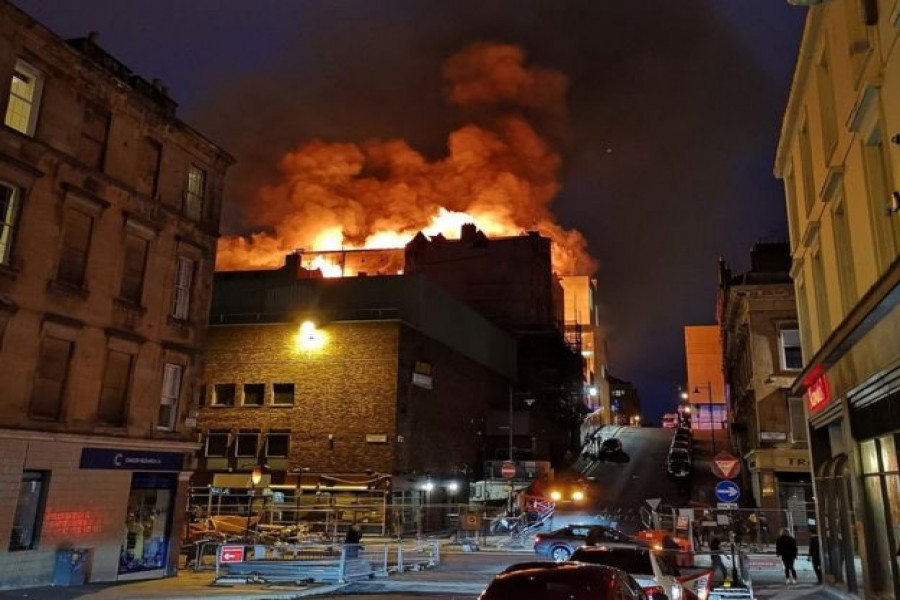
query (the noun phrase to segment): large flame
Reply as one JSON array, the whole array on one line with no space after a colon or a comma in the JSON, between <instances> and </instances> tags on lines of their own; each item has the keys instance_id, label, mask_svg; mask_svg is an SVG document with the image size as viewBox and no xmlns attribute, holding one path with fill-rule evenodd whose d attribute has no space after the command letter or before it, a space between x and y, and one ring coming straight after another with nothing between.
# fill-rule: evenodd
<instances>
[{"instance_id":1,"label":"large flame","mask_svg":"<svg viewBox=\"0 0 900 600\"><path fill-rule=\"evenodd\" d=\"M468 124L449 134L447 157L430 162L402 140L372 140L362 144L310 141L284 156L280 163L281 181L259 190L249 218L264 231L247 236L231 236L220 239L217 269L228 270L282 266L285 254L300 249L322 251L360 248L402 248L419 231L452 239L459 237L461 225L471 222L490 237L518 235L531 229L553 239L553 266L560 274L591 273L597 265L586 251L586 241L579 232L560 227L548 207L559 190L557 176L561 160L532 123L562 120L565 112L566 77L554 71L525 65L524 52L518 46L474 44L446 60L443 70L449 100L464 110L479 114L478 124ZM326 276L342 274L324 259L319 267Z\"/></svg>"}]
</instances>

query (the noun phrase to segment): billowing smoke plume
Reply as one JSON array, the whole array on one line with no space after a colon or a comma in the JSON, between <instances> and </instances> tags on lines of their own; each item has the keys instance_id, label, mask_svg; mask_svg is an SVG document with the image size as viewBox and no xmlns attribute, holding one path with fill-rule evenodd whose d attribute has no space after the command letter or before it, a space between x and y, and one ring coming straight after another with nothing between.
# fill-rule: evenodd
<instances>
[{"instance_id":1,"label":"billowing smoke plume","mask_svg":"<svg viewBox=\"0 0 900 600\"><path fill-rule=\"evenodd\" d=\"M299 248L323 250L345 247L400 247L418 231L434 226L446 212L464 213L489 235L515 235L533 229L554 240L554 267L560 274L591 274L597 265L586 251L586 241L579 232L559 227L548 207L559 190L557 179L561 158L538 132L536 123L561 122L565 117L566 77L555 71L526 65L523 49L509 45L475 44L450 57L442 66L447 98L473 121L448 135L446 157L430 162L403 140L372 140L361 144L309 141L280 159L281 181L259 190L254 207L254 221L269 228L267 232L244 237L225 237L220 241L217 268L224 270L280 266L286 253Z\"/></svg>"}]
</instances>

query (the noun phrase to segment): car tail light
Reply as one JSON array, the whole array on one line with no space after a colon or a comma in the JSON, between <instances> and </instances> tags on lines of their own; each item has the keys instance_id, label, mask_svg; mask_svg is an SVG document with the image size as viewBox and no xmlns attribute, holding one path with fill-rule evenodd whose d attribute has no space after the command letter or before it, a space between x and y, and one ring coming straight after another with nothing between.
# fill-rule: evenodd
<instances>
[{"instance_id":1,"label":"car tail light","mask_svg":"<svg viewBox=\"0 0 900 600\"><path fill-rule=\"evenodd\" d=\"M540 542L542 538L540 535L536 535L534 539L534 543L536 544Z\"/></svg>"},{"instance_id":2,"label":"car tail light","mask_svg":"<svg viewBox=\"0 0 900 600\"><path fill-rule=\"evenodd\" d=\"M655 585L654 586L644 587L643 590L649 599L653 600L655 598L661 598L666 596L664 586Z\"/></svg>"}]
</instances>

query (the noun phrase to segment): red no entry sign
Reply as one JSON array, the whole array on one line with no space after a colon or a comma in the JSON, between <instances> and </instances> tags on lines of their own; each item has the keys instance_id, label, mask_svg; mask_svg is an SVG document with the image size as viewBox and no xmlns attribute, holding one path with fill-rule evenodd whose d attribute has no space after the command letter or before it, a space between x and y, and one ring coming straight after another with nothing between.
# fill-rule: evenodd
<instances>
[{"instance_id":1,"label":"red no entry sign","mask_svg":"<svg viewBox=\"0 0 900 600\"><path fill-rule=\"evenodd\" d=\"M516 472L516 468L514 463L510 462L504 462L501 467L501 474L503 478L511 479L515 476Z\"/></svg>"}]
</instances>

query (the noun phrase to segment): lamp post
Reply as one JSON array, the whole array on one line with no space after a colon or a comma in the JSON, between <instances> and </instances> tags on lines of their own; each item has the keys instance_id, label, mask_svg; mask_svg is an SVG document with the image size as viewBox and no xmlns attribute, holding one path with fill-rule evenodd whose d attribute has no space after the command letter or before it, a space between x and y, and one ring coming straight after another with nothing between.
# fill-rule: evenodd
<instances>
[{"instance_id":1,"label":"lamp post","mask_svg":"<svg viewBox=\"0 0 900 600\"><path fill-rule=\"evenodd\" d=\"M261 466L257 465L253 467L250 476L251 486L250 495L248 502L247 518L245 532L245 542L249 540L249 536L251 521L253 500L255 493L256 486L261 482L262 476L262 471Z\"/></svg>"},{"instance_id":2,"label":"lamp post","mask_svg":"<svg viewBox=\"0 0 900 600\"><path fill-rule=\"evenodd\" d=\"M712 445L712 452L714 456L716 453L715 430L715 420L713 416L713 407L712 386L710 381L705 385L708 395L708 402ZM695 394L700 394L699 386L696 386L693 392Z\"/></svg>"}]
</instances>

